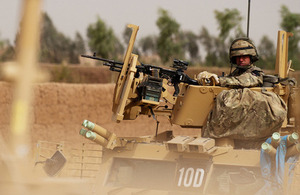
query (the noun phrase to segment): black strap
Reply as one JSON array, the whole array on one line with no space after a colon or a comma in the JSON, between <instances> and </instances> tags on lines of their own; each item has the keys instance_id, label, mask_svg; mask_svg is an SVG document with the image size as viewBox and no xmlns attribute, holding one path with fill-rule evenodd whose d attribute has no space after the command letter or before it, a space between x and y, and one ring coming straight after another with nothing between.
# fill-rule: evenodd
<instances>
[{"instance_id":1,"label":"black strap","mask_svg":"<svg viewBox=\"0 0 300 195\"><path fill-rule=\"evenodd\" d=\"M249 49L253 49L253 47L251 46L247 46L249 47L236 48L232 48L231 51L244 50Z\"/></svg>"},{"instance_id":2,"label":"black strap","mask_svg":"<svg viewBox=\"0 0 300 195\"><path fill-rule=\"evenodd\" d=\"M152 108L152 107L149 106L150 111L152 116L156 121L157 125L156 126L156 130L155 137L157 137L158 132L159 122L156 117L155 118L154 112Z\"/></svg>"}]
</instances>

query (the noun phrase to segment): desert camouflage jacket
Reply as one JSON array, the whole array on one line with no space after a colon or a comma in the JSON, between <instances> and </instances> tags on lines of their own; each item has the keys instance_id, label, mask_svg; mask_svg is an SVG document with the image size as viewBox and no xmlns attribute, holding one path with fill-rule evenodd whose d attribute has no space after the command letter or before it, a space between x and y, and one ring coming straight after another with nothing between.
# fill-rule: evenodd
<instances>
[{"instance_id":1,"label":"desert camouflage jacket","mask_svg":"<svg viewBox=\"0 0 300 195\"><path fill-rule=\"evenodd\" d=\"M281 126L285 119L287 112L287 107L284 101L275 93L266 91L258 92L247 88L224 90L217 95L215 104L212 110L208 116L207 122L202 129L202 137L218 138L227 137L240 140L252 140L263 139L263 140L272 135L272 133L280 130Z\"/></svg>"},{"instance_id":2,"label":"desert camouflage jacket","mask_svg":"<svg viewBox=\"0 0 300 195\"><path fill-rule=\"evenodd\" d=\"M221 77L219 79L221 87L237 88L253 87L257 87L262 86L263 82L263 71L259 68L253 65L252 65L248 68L239 68L237 67L229 76Z\"/></svg>"}]
</instances>

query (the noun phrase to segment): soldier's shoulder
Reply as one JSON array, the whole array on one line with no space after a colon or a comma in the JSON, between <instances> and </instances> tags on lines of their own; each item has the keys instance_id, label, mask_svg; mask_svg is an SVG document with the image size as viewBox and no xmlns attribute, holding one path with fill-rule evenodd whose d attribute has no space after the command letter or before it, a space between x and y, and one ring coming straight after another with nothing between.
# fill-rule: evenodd
<instances>
[{"instance_id":1,"label":"soldier's shoulder","mask_svg":"<svg viewBox=\"0 0 300 195\"><path fill-rule=\"evenodd\" d=\"M262 71L264 71L262 69L254 65L252 67L253 70Z\"/></svg>"},{"instance_id":2,"label":"soldier's shoulder","mask_svg":"<svg viewBox=\"0 0 300 195\"><path fill-rule=\"evenodd\" d=\"M263 70L262 69L258 67L253 65L252 67L251 65L250 72L251 72L255 74L255 75L259 75L263 74Z\"/></svg>"}]
</instances>

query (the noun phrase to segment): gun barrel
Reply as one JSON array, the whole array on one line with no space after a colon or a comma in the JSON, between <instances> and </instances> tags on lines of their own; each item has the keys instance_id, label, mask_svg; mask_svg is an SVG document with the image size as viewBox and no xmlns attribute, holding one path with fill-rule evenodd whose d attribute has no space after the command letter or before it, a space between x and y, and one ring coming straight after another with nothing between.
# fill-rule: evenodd
<instances>
[{"instance_id":1,"label":"gun barrel","mask_svg":"<svg viewBox=\"0 0 300 195\"><path fill-rule=\"evenodd\" d=\"M299 134L297 132L293 132L290 136L289 134L287 140L287 145L288 147L297 142L299 138Z\"/></svg>"},{"instance_id":2,"label":"gun barrel","mask_svg":"<svg viewBox=\"0 0 300 195\"><path fill-rule=\"evenodd\" d=\"M274 157L276 154L277 150L270 144L266 142L265 142L261 145L261 149L271 156L272 157Z\"/></svg>"},{"instance_id":3,"label":"gun barrel","mask_svg":"<svg viewBox=\"0 0 300 195\"><path fill-rule=\"evenodd\" d=\"M108 143L108 140L94 132L91 131L87 131L85 135L86 138L91 140L99 144L104 147L106 147Z\"/></svg>"},{"instance_id":4,"label":"gun barrel","mask_svg":"<svg viewBox=\"0 0 300 195\"><path fill-rule=\"evenodd\" d=\"M275 132L272 134L271 140L271 144L274 148L278 148L277 147L279 144L281 139L280 134L281 133Z\"/></svg>"},{"instance_id":5,"label":"gun barrel","mask_svg":"<svg viewBox=\"0 0 300 195\"><path fill-rule=\"evenodd\" d=\"M79 133L85 137L101 145L106 148L110 149L114 149L116 147L120 145L120 141L118 137L113 133L98 125L90 121L86 120L85 119L81 125L90 130L82 129L81 129Z\"/></svg>"},{"instance_id":6,"label":"gun barrel","mask_svg":"<svg viewBox=\"0 0 300 195\"><path fill-rule=\"evenodd\" d=\"M94 56L86 55L82 54L81 57L83 57L92 59L101 61L106 62L112 64L124 65L123 64L122 62L117 62L113 60L109 60L107 59L101 58Z\"/></svg>"},{"instance_id":7,"label":"gun barrel","mask_svg":"<svg viewBox=\"0 0 300 195\"><path fill-rule=\"evenodd\" d=\"M111 135L111 133L102 127L90 121L86 120L85 119L82 125L90 130L91 130L97 133L101 136L107 139L109 139Z\"/></svg>"},{"instance_id":8,"label":"gun barrel","mask_svg":"<svg viewBox=\"0 0 300 195\"><path fill-rule=\"evenodd\" d=\"M122 65L119 65L113 64L109 62L106 62L102 64L105 66L109 66L112 71L121 71L122 67Z\"/></svg>"}]
</instances>

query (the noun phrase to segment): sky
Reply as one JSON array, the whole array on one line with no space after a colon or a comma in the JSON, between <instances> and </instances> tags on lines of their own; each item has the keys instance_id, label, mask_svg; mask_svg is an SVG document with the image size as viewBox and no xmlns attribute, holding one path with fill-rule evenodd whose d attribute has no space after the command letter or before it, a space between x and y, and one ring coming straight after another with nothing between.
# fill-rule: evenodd
<instances>
[{"instance_id":1,"label":"sky","mask_svg":"<svg viewBox=\"0 0 300 195\"><path fill-rule=\"evenodd\" d=\"M247 32L247 22L248 0L147 0L149 1L141 0L42 0L42 10L49 15L57 29L59 31L72 38L74 38L77 31L86 39L86 30L89 24L96 22L98 16L112 29L120 39L127 24L131 23L139 26L138 39L144 36L158 34L158 29L156 25L156 21L158 17L158 8L166 9L169 13L181 26L181 30L190 30L198 35L202 27L206 27L213 35L218 36L217 22L214 14L214 10L223 11L227 8L231 9L235 8L238 9L243 17L242 25L244 32ZM258 44L263 35L266 35L276 44L278 30L280 30L280 7L285 4L292 13L300 13L300 0L251 0L250 17L250 24L249 37ZM20 15L21 6L23 1L19 0L0 0L0 35L0 39L9 39L12 44L19 26Z\"/></svg>"}]
</instances>

